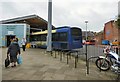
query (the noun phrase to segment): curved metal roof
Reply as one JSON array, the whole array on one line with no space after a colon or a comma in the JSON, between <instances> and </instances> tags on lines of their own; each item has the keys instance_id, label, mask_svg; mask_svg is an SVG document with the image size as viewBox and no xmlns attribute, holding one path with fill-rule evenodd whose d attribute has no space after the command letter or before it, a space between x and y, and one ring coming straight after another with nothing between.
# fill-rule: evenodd
<instances>
[{"instance_id":1,"label":"curved metal roof","mask_svg":"<svg viewBox=\"0 0 120 82\"><path fill-rule=\"evenodd\" d=\"M45 30L47 29L47 24L48 22L42 18L37 15L28 15L30 16L25 16L11 19L5 20L0 21L0 24L4 24L17 23L24 23L29 24L31 28L33 28ZM53 29L56 27L52 26L52 30Z\"/></svg>"}]
</instances>

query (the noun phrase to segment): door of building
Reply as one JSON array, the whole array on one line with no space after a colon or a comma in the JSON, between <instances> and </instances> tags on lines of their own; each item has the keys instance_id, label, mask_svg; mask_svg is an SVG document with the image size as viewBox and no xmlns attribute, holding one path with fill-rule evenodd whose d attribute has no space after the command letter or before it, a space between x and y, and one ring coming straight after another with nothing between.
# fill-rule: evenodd
<instances>
[{"instance_id":1,"label":"door of building","mask_svg":"<svg viewBox=\"0 0 120 82\"><path fill-rule=\"evenodd\" d=\"M12 39L15 38L16 35L6 35L6 46L8 47L10 44Z\"/></svg>"}]
</instances>

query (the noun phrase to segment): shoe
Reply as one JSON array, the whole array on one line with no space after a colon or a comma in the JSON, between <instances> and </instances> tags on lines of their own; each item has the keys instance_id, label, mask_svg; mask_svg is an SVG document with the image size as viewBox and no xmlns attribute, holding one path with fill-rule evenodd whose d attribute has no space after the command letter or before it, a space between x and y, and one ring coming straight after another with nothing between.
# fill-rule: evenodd
<instances>
[{"instance_id":1,"label":"shoe","mask_svg":"<svg viewBox=\"0 0 120 82\"><path fill-rule=\"evenodd\" d=\"M16 64L14 64L14 67L16 67Z\"/></svg>"},{"instance_id":2,"label":"shoe","mask_svg":"<svg viewBox=\"0 0 120 82\"><path fill-rule=\"evenodd\" d=\"M15 66L10 66L13 68Z\"/></svg>"}]
</instances>

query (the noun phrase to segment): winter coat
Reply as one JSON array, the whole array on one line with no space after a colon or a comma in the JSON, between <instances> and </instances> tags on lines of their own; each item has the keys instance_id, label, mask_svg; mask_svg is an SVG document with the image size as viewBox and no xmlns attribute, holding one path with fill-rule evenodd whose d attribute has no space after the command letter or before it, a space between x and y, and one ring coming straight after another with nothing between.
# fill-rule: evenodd
<instances>
[{"instance_id":1,"label":"winter coat","mask_svg":"<svg viewBox=\"0 0 120 82\"><path fill-rule=\"evenodd\" d=\"M12 42L14 43L11 43L8 49L7 54L10 54L10 56L17 56L15 55L20 54L20 47L18 43L16 42Z\"/></svg>"}]
</instances>

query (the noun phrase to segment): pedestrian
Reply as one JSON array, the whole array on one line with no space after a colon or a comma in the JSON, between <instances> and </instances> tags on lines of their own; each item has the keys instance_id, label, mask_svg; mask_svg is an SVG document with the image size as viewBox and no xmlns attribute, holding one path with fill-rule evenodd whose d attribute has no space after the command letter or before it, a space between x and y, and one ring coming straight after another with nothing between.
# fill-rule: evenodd
<instances>
[{"instance_id":1,"label":"pedestrian","mask_svg":"<svg viewBox=\"0 0 120 82\"><path fill-rule=\"evenodd\" d=\"M12 63L11 67L16 67L17 57L18 54L20 54L20 47L16 39L14 37L13 41L8 48L7 53L7 57L10 57L10 62Z\"/></svg>"},{"instance_id":2,"label":"pedestrian","mask_svg":"<svg viewBox=\"0 0 120 82\"><path fill-rule=\"evenodd\" d=\"M16 39L16 42L18 42L18 38L14 38Z\"/></svg>"},{"instance_id":3,"label":"pedestrian","mask_svg":"<svg viewBox=\"0 0 120 82\"><path fill-rule=\"evenodd\" d=\"M26 40L27 39L23 38L21 43L22 45L23 51L25 51L26 47Z\"/></svg>"}]
</instances>

